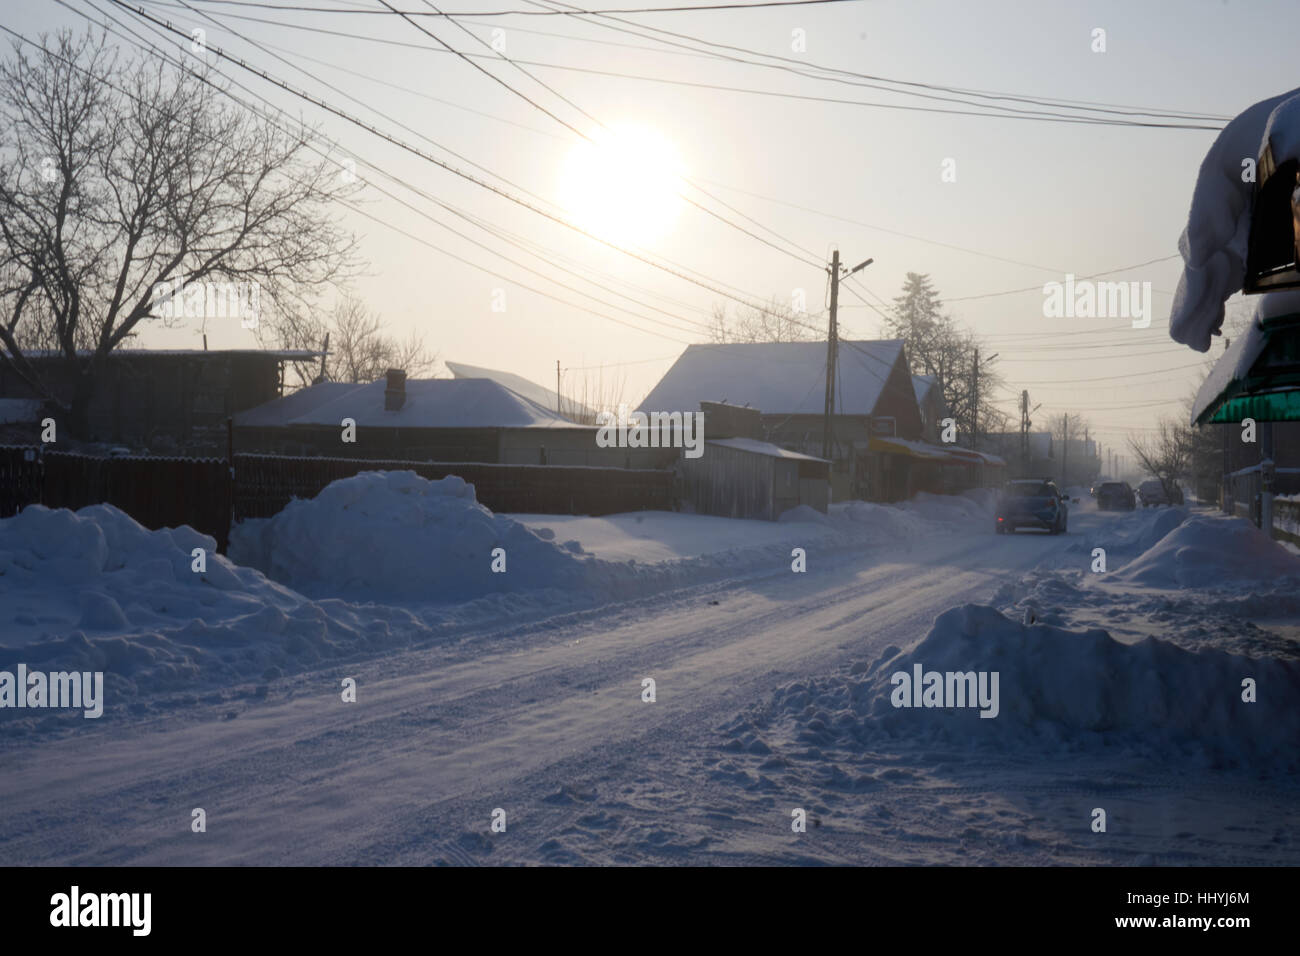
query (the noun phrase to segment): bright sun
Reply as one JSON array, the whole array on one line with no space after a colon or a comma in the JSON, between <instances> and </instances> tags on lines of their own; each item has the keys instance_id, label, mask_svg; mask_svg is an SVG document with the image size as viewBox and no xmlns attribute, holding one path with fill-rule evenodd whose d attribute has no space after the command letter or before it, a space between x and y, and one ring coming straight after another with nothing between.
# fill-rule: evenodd
<instances>
[{"instance_id":1,"label":"bright sun","mask_svg":"<svg viewBox=\"0 0 1300 956\"><path fill-rule=\"evenodd\" d=\"M671 227L682 206L681 160L670 142L653 129L635 125L622 125L607 129L598 129L589 140L575 145L565 160L560 187L560 201L574 223L604 239L625 244L644 244L664 236Z\"/></svg>"}]
</instances>

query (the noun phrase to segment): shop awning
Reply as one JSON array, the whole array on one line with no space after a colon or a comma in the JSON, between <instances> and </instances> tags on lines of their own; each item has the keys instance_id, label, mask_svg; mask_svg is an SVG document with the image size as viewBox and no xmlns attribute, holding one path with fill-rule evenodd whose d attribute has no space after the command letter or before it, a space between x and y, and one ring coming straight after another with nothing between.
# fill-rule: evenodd
<instances>
[{"instance_id":1,"label":"shop awning","mask_svg":"<svg viewBox=\"0 0 1300 956\"><path fill-rule=\"evenodd\" d=\"M1193 407L1192 424L1222 423L1239 423L1247 417L1261 422L1282 421L1300 421L1300 312L1274 316L1263 316L1259 310L1247 332L1236 340L1216 364L1198 391Z\"/></svg>"}]
</instances>

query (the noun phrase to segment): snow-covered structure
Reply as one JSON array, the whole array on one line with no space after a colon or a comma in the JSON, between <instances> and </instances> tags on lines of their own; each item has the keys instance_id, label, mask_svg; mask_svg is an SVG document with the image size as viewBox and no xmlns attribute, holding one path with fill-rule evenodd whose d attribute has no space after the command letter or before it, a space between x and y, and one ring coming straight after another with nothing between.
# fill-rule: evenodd
<instances>
[{"instance_id":1,"label":"snow-covered structure","mask_svg":"<svg viewBox=\"0 0 1300 956\"><path fill-rule=\"evenodd\" d=\"M447 361L445 365L456 379L489 379L536 404L562 417L576 421L594 420L595 410L566 396L557 395L556 391L542 386L511 372L475 366L463 363Z\"/></svg>"},{"instance_id":2,"label":"snow-covered structure","mask_svg":"<svg viewBox=\"0 0 1300 956\"><path fill-rule=\"evenodd\" d=\"M323 382L234 416L235 444L239 451L295 455L449 462L570 465L647 468L663 467L676 457L675 449L641 448L601 448L596 441L598 428L578 425L492 379L477 378L407 380L391 373L388 379L362 384ZM353 441L346 441L345 420L354 424Z\"/></svg>"},{"instance_id":3,"label":"snow-covered structure","mask_svg":"<svg viewBox=\"0 0 1300 956\"><path fill-rule=\"evenodd\" d=\"M691 344L638 407L643 412L695 412L705 402L721 402L760 409L764 441L811 456L821 456L824 424L827 343L823 342ZM904 445L887 445L881 439L898 438L921 441L923 423L903 344L900 340L840 341L837 364L835 413L832 417L832 487L835 500L851 498L893 500L909 497L919 488L909 462L926 460Z\"/></svg>"},{"instance_id":4,"label":"snow-covered structure","mask_svg":"<svg viewBox=\"0 0 1300 956\"><path fill-rule=\"evenodd\" d=\"M1188 223L1179 244L1185 264L1170 318L1170 337L1203 352L1223 325L1225 300L1239 291L1260 292L1246 332L1236 338L1198 390L1191 416L1193 424L1223 426L1223 509L1250 515L1259 524L1270 525L1273 493L1300 492L1300 297L1297 253L1300 225L1295 196L1300 160L1300 89L1254 104L1227 125L1201 164Z\"/></svg>"}]
</instances>

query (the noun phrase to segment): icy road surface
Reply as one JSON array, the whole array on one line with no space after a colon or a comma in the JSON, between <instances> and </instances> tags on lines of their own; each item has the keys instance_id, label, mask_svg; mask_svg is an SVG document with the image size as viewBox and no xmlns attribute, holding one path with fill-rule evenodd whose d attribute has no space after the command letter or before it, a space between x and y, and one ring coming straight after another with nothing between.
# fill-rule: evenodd
<instances>
[{"instance_id":1,"label":"icy road surface","mask_svg":"<svg viewBox=\"0 0 1300 956\"><path fill-rule=\"evenodd\" d=\"M274 682L267 697L196 705L168 716L86 726L60 739L7 741L0 752L0 861L9 864L291 864L744 863L1215 864L1300 862L1297 777L1139 759L1128 753L1009 754L995 761L920 744L852 751L748 732L745 714L788 684L876 661L890 645L906 651L926 635L937 615L959 604L988 602L1027 576L1086 569L1088 536L1113 532L1138 515L1074 513L1066 537L961 532L830 558L809 547L807 574L791 574L788 561L746 576L533 621L476 628L455 642L300 674ZM1093 807L1105 807L1110 825L1103 835L1089 829ZM357 704L340 700L342 678L357 679ZM791 832L792 809L807 811L807 833ZM190 832L193 809L206 811L207 832ZM655 680L657 701L642 702L642 679ZM495 809L505 810L506 832L490 829Z\"/></svg>"}]
</instances>

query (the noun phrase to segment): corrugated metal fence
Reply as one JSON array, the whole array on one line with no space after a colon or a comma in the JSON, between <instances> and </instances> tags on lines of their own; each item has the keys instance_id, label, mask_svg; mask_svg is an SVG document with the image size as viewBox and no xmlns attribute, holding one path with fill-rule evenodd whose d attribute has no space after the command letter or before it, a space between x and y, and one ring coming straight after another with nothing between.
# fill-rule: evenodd
<instances>
[{"instance_id":1,"label":"corrugated metal fence","mask_svg":"<svg viewBox=\"0 0 1300 956\"><path fill-rule=\"evenodd\" d=\"M638 510L673 510L675 506L674 475L669 471L579 467L387 461L235 454L233 474L226 460L149 457L107 458L47 451L32 447L0 446L0 517L9 517L30 503L74 509L97 503L111 503L150 529L186 524L217 539L219 550L225 551L232 519L269 517L279 512L293 497L312 498L332 481L370 470L411 470L431 481L455 474L475 486L477 500L496 512L599 515Z\"/></svg>"}]
</instances>

